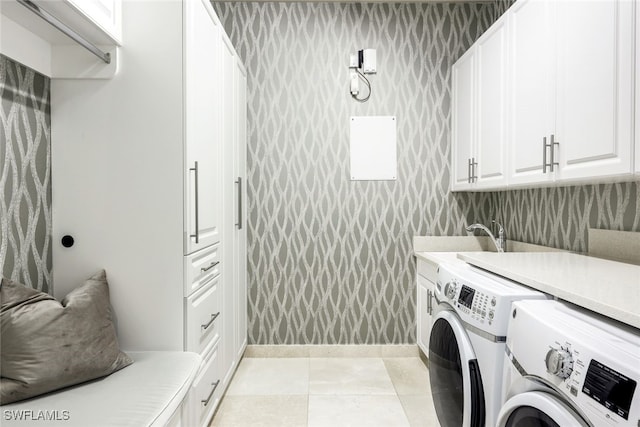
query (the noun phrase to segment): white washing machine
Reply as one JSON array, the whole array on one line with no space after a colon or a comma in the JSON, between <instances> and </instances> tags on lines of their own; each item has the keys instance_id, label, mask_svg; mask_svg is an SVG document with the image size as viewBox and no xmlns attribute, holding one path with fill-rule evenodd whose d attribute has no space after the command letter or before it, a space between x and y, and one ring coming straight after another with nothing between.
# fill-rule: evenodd
<instances>
[{"instance_id":1,"label":"white washing machine","mask_svg":"<svg viewBox=\"0 0 640 427\"><path fill-rule=\"evenodd\" d=\"M497 426L502 427L553 426L640 427L640 391L637 386L640 379L640 331L626 326L568 304L556 301L523 301L514 303L508 330L504 371L504 403L499 414Z\"/></svg>"},{"instance_id":2,"label":"white washing machine","mask_svg":"<svg viewBox=\"0 0 640 427\"><path fill-rule=\"evenodd\" d=\"M502 370L508 321L513 301L529 299L547 299L545 294L467 265L441 264L438 269L435 297L438 304L434 313L429 345L429 365L431 390L438 419L442 427L475 427L494 426L501 402Z\"/></svg>"}]
</instances>

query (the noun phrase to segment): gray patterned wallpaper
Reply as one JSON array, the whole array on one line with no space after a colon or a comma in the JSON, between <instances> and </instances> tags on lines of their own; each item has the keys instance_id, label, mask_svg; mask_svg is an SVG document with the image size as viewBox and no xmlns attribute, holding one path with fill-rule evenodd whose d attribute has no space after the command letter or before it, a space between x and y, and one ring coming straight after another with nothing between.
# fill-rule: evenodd
<instances>
[{"instance_id":1,"label":"gray patterned wallpaper","mask_svg":"<svg viewBox=\"0 0 640 427\"><path fill-rule=\"evenodd\" d=\"M3 275L31 287L50 292L52 259L51 252L51 210L50 103L50 79L0 54L0 96L1 100L0 157L0 262Z\"/></svg>"},{"instance_id":2,"label":"gray patterned wallpaper","mask_svg":"<svg viewBox=\"0 0 640 427\"><path fill-rule=\"evenodd\" d=\"M491 214L501 219L504 223L508 238L516 240L580 252L588 252L588 229L593 228L640 232L640 181L622 183L506 191L491 193Z\"/></svg>"},{"instance_id":3,"label":"gray patterned wallpaper","mask_svg":"<svg viewBox=\"0 0 640 427\"><path fill-rule=\"evenodd\" d=\"M416 234L462 234L465 223L479 211L488 212L489 195L454 194L449 193L450 66L492 22L493 8L488 4L278 3L213 3L231 39L248 68L248 142L249 338L251 344L332 344L415 343L415 270L412 254L412 236ZM398 177L397 181L351 182L349 174L349 117L353 115L396 115L398 122ZM349 97L349 54L361 48L377 48L378 73L371 77L373 91L370 101L361 105Z\"/></svg>"},{"instance_id":4,"label":"gray patterned wallpaper","mask_svg":"<svg viewBox=\"0 0 640 427\"><path fill-rule=\"evenodd\" d=\"M585 252L588 227L633 231L640 231L640 182L482 193L449 193L450 66L495 18L507 9L512 0L498 0L486 5L444 4L213 3L248 69L249 76L249 261L250 342L254 344L363 343L415 343L415 275L411 244L412 235L463 235L466 223L500 218L512 239ZM3 274L38 289L51 290L51 227L49 79L0 55L1 126L0 131L0 262ZM348 119L350 115L395 114L398 118L398 180L393 182L350 182L348 174L349 162ZM374 94L367 104L354 103L348 95L348 54L364 46L378 49L378 74L372 77Z\"/></svg>"}]
</instances>

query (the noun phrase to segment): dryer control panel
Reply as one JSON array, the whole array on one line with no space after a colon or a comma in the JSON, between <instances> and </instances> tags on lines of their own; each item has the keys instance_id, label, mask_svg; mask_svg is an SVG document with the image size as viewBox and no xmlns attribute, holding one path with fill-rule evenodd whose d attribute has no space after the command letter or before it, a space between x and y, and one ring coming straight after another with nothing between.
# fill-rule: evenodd
<instances>
[{"instance_id":1,"label":"dryer control panel","mask_svg":"<svg viewBox=\"0 0 640 427\"><path fill-rule=\"evenodd\" d=\"M554 391L560 393L590 420L595 426L618 427L640 427L640 391L637 386L640 381L640 333L610 320L574 306L557 301L520 301L513 304L507 337L507 346L511 353L511 357L526 374L540 379L552 386ZM518 386L515 377L510 380L512 386Z\"/></svg>"}]
</instances>

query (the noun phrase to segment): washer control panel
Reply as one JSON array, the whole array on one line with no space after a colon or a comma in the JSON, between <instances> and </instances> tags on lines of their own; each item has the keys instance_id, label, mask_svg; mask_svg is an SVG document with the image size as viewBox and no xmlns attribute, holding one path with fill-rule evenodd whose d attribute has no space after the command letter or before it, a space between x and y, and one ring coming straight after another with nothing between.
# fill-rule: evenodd
<instances>
[{"instance_id":1,"label":"washer control panel","mask_svg":"<svg viewBox=\"0 0 640 427\"><path fill-rule=\"evenodd\" d=\"M512 302L520 299L537 298L544 298L544 294L530 289L511 281L467 265L439 264L435 291L436 300L451 307L463 321L497 337L506 337L509 317Z\"/></svg>"},{"instance_id":2,"label":"washer control panel","mask_svg":"<svg viewBox=\"0 0 640 427\"><path fill-rule=\"evenodd\" d=\"M469 315L475 320L493 322L495 302L492 307L488 301L496 301L496 297L467 285L461 285L456 304L457 308L461 311Z\"/></svg>"},{"instance_id":3,"label":"washer control panel","mask_svg":"<svg viewBox=\"0 0 640 427\"><path fill-rule=\"evenodd\" d=\"M495 316L495 311L498 301L496 296L471 285L470 283L459 279L453 279L443 284L440 280L438 284L444 297L459 313L468 315L474 321L491 325Z\"/></svg>"}]
</instances>

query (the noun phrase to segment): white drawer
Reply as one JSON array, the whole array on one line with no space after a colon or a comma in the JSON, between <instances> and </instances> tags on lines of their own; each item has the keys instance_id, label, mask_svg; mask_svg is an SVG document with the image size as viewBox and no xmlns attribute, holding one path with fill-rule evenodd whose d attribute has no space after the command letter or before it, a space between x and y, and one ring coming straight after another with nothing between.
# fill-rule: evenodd
<instances>
[{"instance_id":1,"label":"white drawer","mask_svg":"<svg viewBox=\"0 0 640 427\"><path fill-rule=\"evenodd\" d=\"M193 405L194 425L206 427L211 419L212 415L220 401L223 392L223 388L220 373L220 361L219 346L216 342L208 350L203 362L203 367L197 376L192 386Z\"/></svg>"},{"instance_id":2,"label":"white drawer","mask_svg":"<svg viewBox=\"0 0 640 427\"><path fill-rule=\"evenodd\" d=\"M216 244L206 248L184 257L184 297L189 296L193 292L202 286L212 278L220 274L220 245Z\"/></svg>"},{"instance_id":3,"label":"white drawer","mask_svg":"<svg viewBox=\"0 0 640 427\"><path fill-rule=\"evenodd\" d=\"M185 350L195 352L203 355L206 348L210 343L217 340L220 334L221 314L221 282L219 274L185 300L186 325L185 326Z\"/></svg>"}]
</instances>

